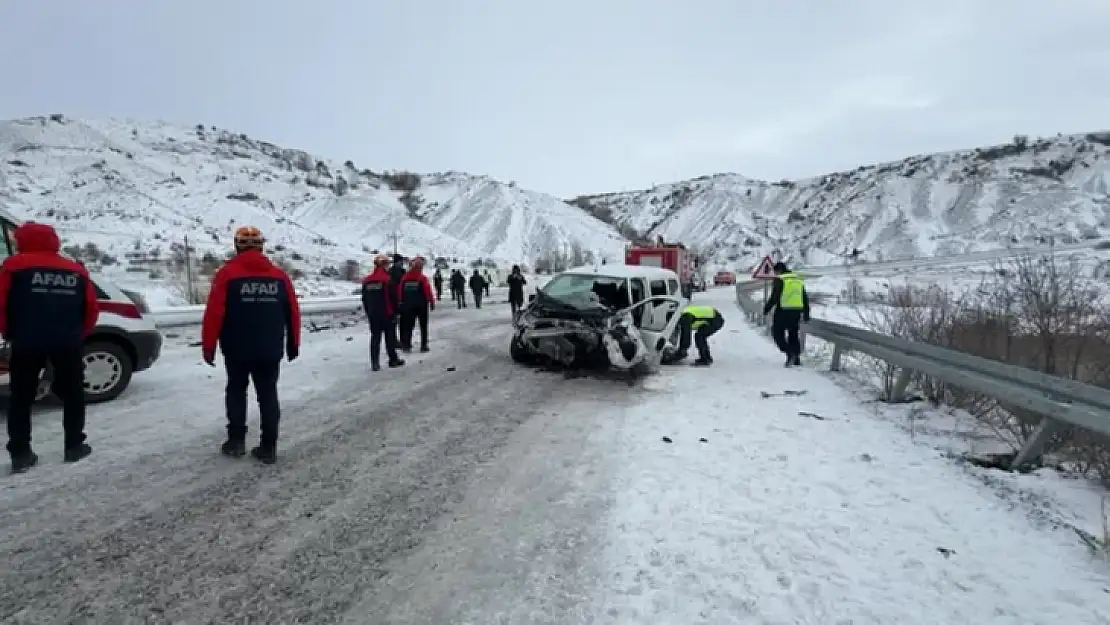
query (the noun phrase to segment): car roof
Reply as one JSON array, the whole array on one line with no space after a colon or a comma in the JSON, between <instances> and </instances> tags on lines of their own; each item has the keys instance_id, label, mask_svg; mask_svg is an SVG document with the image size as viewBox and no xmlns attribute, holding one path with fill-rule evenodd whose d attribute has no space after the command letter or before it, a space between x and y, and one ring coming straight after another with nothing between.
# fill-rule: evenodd
<instances>
[{"instance_id":1,"label":"car roof","mask_svg":"<svg viewBox=\"0 0 1110 625\"><path fill-rule=\"evenodd\" d=\"M587 275L628 279L632 278L641 277L651 280L679 279L677 274L671 270L659 267L636 265L614 264L601 264L597 265L589 265L568 269L561 274Z\"/></svg>"}]
</instances>

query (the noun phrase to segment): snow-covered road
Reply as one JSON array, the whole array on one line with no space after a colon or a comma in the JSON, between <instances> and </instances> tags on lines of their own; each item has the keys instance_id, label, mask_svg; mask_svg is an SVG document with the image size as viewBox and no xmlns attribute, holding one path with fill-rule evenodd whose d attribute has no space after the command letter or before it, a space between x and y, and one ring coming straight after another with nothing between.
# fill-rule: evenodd
<instances>
[{"instance_id":1,"label":"snow-covered road","mask_svg":"<svg viewBox=\"0 0 1110 625\"><path fill-rule=\"evenodd\" d=\"M60 464L60 414L37 416L36 444L45 464L0 483L0 623L255 623L446 624L617 623L693 625L697 623L860 624L1068 623L1078 625L1110 623L1110 583L1105 565L1092 561L1071 536L1042 529L958 466L873 415L857 399L814 370L784 371L771 344L742 323L726 289L703 296L719 305L730 322L714 340L717 363L711 370L673 367L634 386L522 370L509 362L507 305L455 311L447 301L434 316L432 353L412 356L404 369L369 372L365 328L361 323L306 334L302 358L283 370L283 430L276 467L223 458L215 452L223 438L222 371L203 366L188 336L172 338L163 362L135 379L126 397L89 410L91 458L75 465ZM806 396L761 398L760 391L807 388Z\"/></svg>"}]
</instances>

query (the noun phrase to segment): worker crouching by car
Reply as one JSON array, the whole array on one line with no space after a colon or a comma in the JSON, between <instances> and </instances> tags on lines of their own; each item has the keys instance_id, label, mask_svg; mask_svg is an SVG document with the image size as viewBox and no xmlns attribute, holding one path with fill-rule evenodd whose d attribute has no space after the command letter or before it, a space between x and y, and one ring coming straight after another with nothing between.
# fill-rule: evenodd
<instances>
[{"instance_id":1,"label":"worker crouching by car","mask_svg":"<svg viewBox=\"0 0 1110 625\"><path fill-rule=\"evenodd\" d=\"M291 278L263 254L264 239L257 227L245 226L237 229L234 237L235 255L214 274L202 324L203 361L214 367L217 343L222 353L227 375L225 398L228 437L220 452L236 458L244 455L247 430L247 388L253 382L259 408L260 443L250 451L254 458L266 464L276 463L276 445L279 433L280 407L277 387L283 354L291 362L299 356L301 322L299 305Z\"/></svg>"},{"instance_id":2,"label":"worker crouching by car","mask_svg":"<svg viewBox=\"0 0 1110 625\"><path fill-rule=\"evenodd\" d=\"M718 310L711 306L705 305L694 305L685 307L678 323L680 330L680 344L676 353L670 360L679 361L686 357L691 341L691 334L693 334L693 341L699 351L699 357L692 363L696 366L709 366L713 361L708 342L708 338L720 330L724 324L724 319Z\"/></svg>"},{"instance_id":3,"label":"worker crouching by car","mask_svg":"<svg viewBox=\"0 0 1110 625\"><path fill-rule=\"evenodd\" d=\"M18 253L6 258L0 268L0 333L9 344L10 394L7 419L8 449L14 474L24 472L37 464L38 458L31 447L32 409L42 372L48 364L53 368L53 392L63 401L64 458L65 462L75 462L89 456L91 448L85 441L84 363L83 358L84 340L95 327L99 312L96 291L87 271L82 265L59 254L60 241L54 227L28 221L13 232Z\"/></svg>"},{"instance_id":4,"label":"worker crouching by car","mask_svg":"<svg viewBox=\"0 0 1110 625\"><path fill-rule=\"evenodd\" d=\"M411 261L409 269L401 278L400 287L400 347L406 352L412 352L412 338L416 324L419 323L421 339L420 351L425 353L429 351L428 340L428 331L429 311L434 310L436 298L428 278L423 274L424 258L418 256Z\"/></svg>"}]
</instances>

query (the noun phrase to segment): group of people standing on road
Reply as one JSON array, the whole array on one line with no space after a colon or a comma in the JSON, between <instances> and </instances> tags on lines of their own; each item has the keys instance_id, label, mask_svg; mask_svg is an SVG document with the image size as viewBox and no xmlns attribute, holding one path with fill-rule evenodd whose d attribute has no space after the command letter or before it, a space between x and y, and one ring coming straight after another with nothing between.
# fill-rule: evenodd
<instances>
[{"instance_id":1,"label":"group of people standing on road","mask_svg":"<svg viewBox=\"0 0 1110 625\"><path fill-rule=\"evenodd\" d=\"M8 346L10 393L7 424L9 453L13 472L24 472L37 464L38 458L31 445L31 414L42 372L48 365L53 369L52 391L63 401L64 461L77 462L93 452L86 440L83 359L84 342L98 323L99 307L96 288L84 266L60 254L60 239L52 226L30 222L20 225L13 234L18 252L5 259L0 269L0 333ZM202 321L201 344L203 362L214 367L217 347L221 350L227 375L225 399L227 438L220 448L223 454L237 458L246 454L247 388L254 385L260 412L260 443L249 452L257 461L274 464L281 412L277 389L282 359L297 360L301 341L301 312L291 278L263 254L264 238L258 228L244 225L234 233L235 255L215 273ZM414 257L406 269L402 256L377 255L372 272L361 280L362 304L369 323L371 369L379 372L381 347L384 342L390 368L405 365L397 351L412 352L414 329L420 328L420 352L429 352L429 315L442 295L443 276L437 269L431 283L424 274L425 259ZM786 367L800 365L799 323L809 320L809 301L802 279L780 262L775 267L777 278L763 314L774 312L772 327L775 342L787 357ZM686 306L681 316L682 337L679 350L684 355L692 340L700 351L696 366L713 363L707 340L724 326L723 316L712 306ZM523 308L525 279L517 265L507 278L510 306L514 320ZM465 307L466 278L456 269L451 276L451 292L460 309ZM482 295L489 293L489 281L475 270L468 283L479 309Z\"/></svg>"},{"instance_id":2,"label":"group of people standing on road","mask_svg":"<svg viewBox=\"0 0 1110 625\"><path fill-rule=\"evenodd\" d=\"M12 472L22 473L37 465L39 458L31 446L31 414L44 368L53 369L52 390L63 403L64 461L77 462L93 452L85 437L84 342L95 328L99 315L98 293L85 266L61 254L61 242L53 226L31 222L20 225L13 234L18 252L5 259L0 269L0 334L6 343L10 392L7 429ZM225 399L227 438L219 449L225 456L246 456L248 386L253 384L259 408L259 444L250 450L251 457L267 465L275 463L281 413L277 387L283 357L292 362L298 358L301 341L301 312L292 279L264 254L264 238L258 228L243 225L234 232L235 255L215 272L200 329L203 362L215 368L216 350L220 349L227 376ZM424 258L415 257L406 269L403 257L375 256L373 271L362 280L362 303L369 322L371 368L380 371L379 353L384 342L390 368L405 365L397 351L412 352L415 327L420 327L420 352L429 352L428 318L442 292L442 277L436 271L435 290L423 272ZM522 305L524 279L516 265L509 279L511 307L515 314ZM477 306L490 285L476 270L470 281ZM465 281L458 271L451 281L456 299L463 301Z\"/></svg>"},{"instance_id":3,"label":"group of people standing on road","mask_svg":"<svg viewBox=\"0 0 1110 625\"><path fill-rule=\"evenodd\" d=\"M466 297L466 292L468 285L472 294L475 307L480 309L484 296L489 296L491 281L488 275L484 276L476 268L468 280L459 269L453 269L449 278L450 298L457 303L457 309L467 308ZM444 278L438 267L433 275L437 296L441 297Z\"/></svg>"}]
</instances>

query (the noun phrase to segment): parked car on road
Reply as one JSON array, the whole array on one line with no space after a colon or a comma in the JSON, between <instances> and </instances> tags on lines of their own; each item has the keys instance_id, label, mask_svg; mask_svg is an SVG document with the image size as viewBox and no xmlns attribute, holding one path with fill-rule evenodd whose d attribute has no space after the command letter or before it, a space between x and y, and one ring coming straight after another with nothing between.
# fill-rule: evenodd
<instances>
[{"instance_id":1,"label":"parked car on road","mask_svg":"<svg viewBox=\"0 0 1110 625\"><path fill-rule=\"evenodd\" d=\"M724 270L716 272L714 276L713 281L715 286L728 285L734 285L736 280L735 278L735 274L729 271Z\"/></svg>"}]
</instances>

